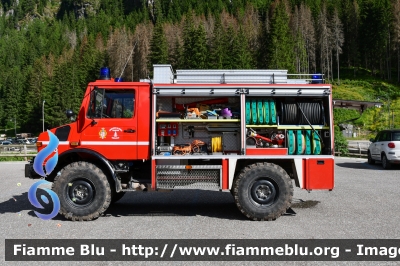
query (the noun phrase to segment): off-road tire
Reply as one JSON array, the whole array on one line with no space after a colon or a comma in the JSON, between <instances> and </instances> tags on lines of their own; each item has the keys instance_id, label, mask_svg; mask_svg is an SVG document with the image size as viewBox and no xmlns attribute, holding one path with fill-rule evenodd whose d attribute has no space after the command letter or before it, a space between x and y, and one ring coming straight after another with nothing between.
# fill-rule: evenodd
<instances>
[{"instance_id":1,"label":"off-road tire","mask_svg":"<svg viewBox=\"0 0 400 266\"><path fill-rule=\"evenodd\" d=\"M381 159L382 163L382 167L387 170L388 169L392 168L391 167L391 164L389 160L387 158L385 154L383 154Z\"/></svg>"},{"instance_id":2,"label":"off-road tire","mask_svg":"<svg viewBox=\"0 0 400 266\"><path fill-rule=\"evenodd\" d=\"M257 163L245 167L235 179L233 187L233 193L235 202L239 210L247 217L252 220L261 221L267 220L270 221L276 219L286 212L286 210L290 207L293 196L293 185L291 180L286 171L276 164L268 163Z\"/></svg>"},{"instance_id":3,"label":"off-road tire","mask_svg":"<svg viewBox=\"0 0 400 266\"><path fill-rule=\"evenodd\" d=\"M368 152L368 164L372 164L371 165L375 164L375 160L373 160L369 151Z\"/></svg>"},{"instance_id":4,"label":"off-road tire","mask_svg":"<svg viewBox=\"0 0 400 266\"><path fill-rule=\"evenodd\" d=\"M61 174L56 177L52 186L52 190L56 192L60 201L60 214L64 215L66 218L75 221L86 221L96 219L106 211L110 204L111 200L111 188L106 176L101 169L92 163L79 161L72 163L66 166L61 170Z\"/></svg>"}]
</instances>

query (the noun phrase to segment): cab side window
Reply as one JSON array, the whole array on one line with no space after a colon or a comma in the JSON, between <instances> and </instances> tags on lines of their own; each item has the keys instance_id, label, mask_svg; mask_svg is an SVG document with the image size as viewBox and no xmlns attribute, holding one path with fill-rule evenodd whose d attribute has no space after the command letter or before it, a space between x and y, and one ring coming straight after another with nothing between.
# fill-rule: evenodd
<instances>
[{"instance_id":1,"label":"cab side window","mask_svg":"<svg viewBox=\"0 0 400 266\"><path fill-rule=\"evenodd\" d=\"M383 137L383 141L391 141L391 133L389 132L385 132Z\"/></svg>"},{"instance_id":2,"label":"cab side window","mask_svg":"<svg viewBox=\"0 0 400 266\"><path fill-rule=\"evenodd\" d=\"M389 136L388 132L380 132L378 136L377 135L377 140L375 141L388 141L390 138L390 134Z\"/></svg>"},{"instance_id":3,"label":"cab side window","mask_svg":"<svg viewBox=\"0 0 400 266\"><path fill-rule=\"evenodd\" d=\"M383 132L379 132L375 139L375 143L376 142L383 140L381 139L382 135Z\"/></svg>"},{"instance_id":4,"label":"cab side window","mask_svg":"<svg viewBox=\"0 0 400 266\"><path fill-rule=\"evenodd\" d=\"M132 89L121 89L117 90L113 89L103 89L95 88L91 94L90 103L89 109L87 115L90 118L130 118L134 117L134 113L135 91Z\"/></svg>"}]
</instances>

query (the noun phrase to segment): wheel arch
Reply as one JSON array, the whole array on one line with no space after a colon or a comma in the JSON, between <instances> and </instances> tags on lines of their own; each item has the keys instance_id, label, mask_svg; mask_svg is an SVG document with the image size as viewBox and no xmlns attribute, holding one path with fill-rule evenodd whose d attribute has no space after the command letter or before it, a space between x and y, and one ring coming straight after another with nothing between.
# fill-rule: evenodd
<instances>
[{"instance_id":1,"label":"wheel arch","mask_svg":"<svg viewBox=\"0 0 400 266\"><path fill-rule=\"evenodd\" d=\"M387 156L385 151L381 151L380 158L382 159L383 156L386 156L387 159Z\"/></svg>"},{"instance_id":2,"label":"wheel arch","mask_svg":"<svg viewBox=\"0 0 400 266\"><path fill-rule=\"evenodd\" d=\"M114 185L117 192L121 190L120 186L120 182L118 182L117 174L114 168L110 162L103 156L97 152L92 150L88 149L77 148L79 149L74 149L63 152L59 156L57 165L55 169L47 178L47 180L53 182L58 172L67 165L74 162L80 161L84 161L92 163L104 171L104 173L109 180Z\"/></svg>"},{"instance_id":3,"label":"wheel arch","mask_svg":"<svg viewBox=\"0 0 400 266\"><path fill-rule=\"evenodd\" d=\"M294 180L297 187L300 187L299 178L297 175L295 166L294 165L294 160L292 159L241 159L243 160L238 160L235 168L235 172L233 177L232 184L233 184L242 170L243 169L248 166L253 164L260 163L270 163L275 164L281 167L289 176L292 180Z\"/></svg>"}]
</instances>

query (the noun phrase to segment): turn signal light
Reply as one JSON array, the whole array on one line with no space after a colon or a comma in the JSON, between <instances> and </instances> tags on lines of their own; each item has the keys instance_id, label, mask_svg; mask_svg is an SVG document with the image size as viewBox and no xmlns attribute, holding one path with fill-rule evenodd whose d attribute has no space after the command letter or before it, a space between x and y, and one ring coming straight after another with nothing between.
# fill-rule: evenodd
<instances>
[{"instance_id":1,"label":"turn signal light","mask_svg":"<svg viewBox=\"0 0 400 266\"><path fill-rule=\"evenodd\" d=\"M388 147L391 148L395 148L395 143L390 142L389 144L388 142Z\"/></svg>"},{"instance_id":2,"label":"turn signal light","mask_svg":"<svg viewBox=\"0 0 400 266\"><path fill-rule=\"evenodd\" d=\"M190 170L192 169L192 166L191 165L187 165L186 164L185 169Z\"/></svg>"},{"instance_id":3,"label":"turn signal light","mask_svg":"<svg viewBox=\"0 0 400 266\"><path fill-rule=\"evenodd\" d=\"M36 146L39 147L43 146L42 145L42 142L36 142Z\"/></svg>"},{"instance_id":4,"label":"turn signal light","mask_svg":"<svg viewBox=\"0 0 400 266\"><path fill-rule=\"evenodd\" d=\"M70 142L70 145L74 147L79 146L79 141L74 141Z\"/></svg>"}]
</instances>

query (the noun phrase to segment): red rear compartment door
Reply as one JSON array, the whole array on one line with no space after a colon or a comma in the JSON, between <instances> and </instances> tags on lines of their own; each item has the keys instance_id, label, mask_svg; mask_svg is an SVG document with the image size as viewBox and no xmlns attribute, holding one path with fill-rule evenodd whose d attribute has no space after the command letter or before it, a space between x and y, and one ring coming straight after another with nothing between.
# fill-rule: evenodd
<instances>
[{"instance_id":1,"label":"red rear compartment door","mask_svg":"<svg viewBox=\"0 0 400 266\"><path fill-rule=\"evenodd\" d=\"M312 189L333 189L334 185L334 159L328 158L310 158L305 160L305 164L306 169L305 170L305 189L311 190Z\"/></svg>"}]
</instances>

